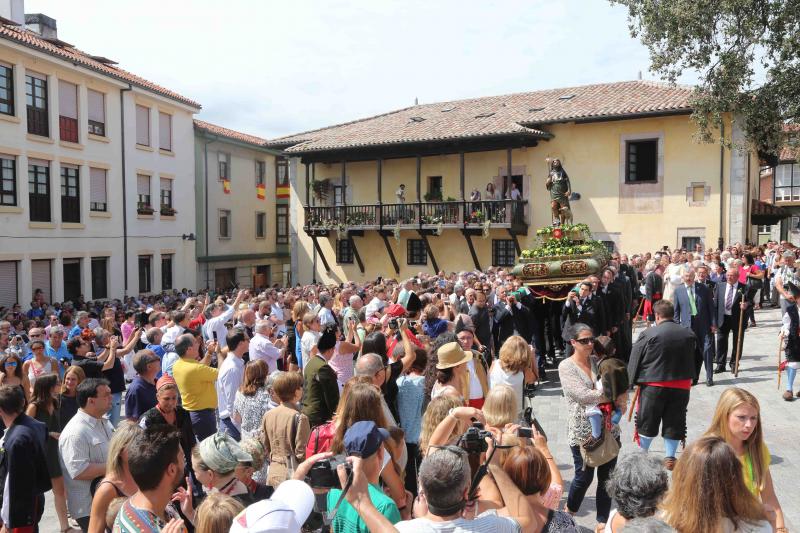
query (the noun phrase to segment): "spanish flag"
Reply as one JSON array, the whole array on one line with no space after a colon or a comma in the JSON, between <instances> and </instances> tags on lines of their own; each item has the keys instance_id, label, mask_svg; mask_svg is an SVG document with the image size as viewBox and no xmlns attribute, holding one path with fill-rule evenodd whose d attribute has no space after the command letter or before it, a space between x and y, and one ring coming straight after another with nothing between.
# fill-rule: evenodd
<instances>
[{"instance_id":1,"label":"spanish flag","mask_svg":"<svg viewBox=\"0 0 800 533\"><path fill-rule=\"evenodd\" d=\"M279 199L289 198L290 196L290 187L287 185L281 185L276 188L276 197Z\"/></svg>"},{"instance_id":2,"label":"spanish flag","mask_svg":"<svg viewBox=\"0 0 800 533\"><path fill-rule=\"evenodd\" d=\"M231 188L230 180L228 179L224 179L222 180L223 190L224 194L230 194Z\"/></svg>"},{"instance_id":3,"label":"spanish flag","mask_svg":"<svg viewBox=\"0 0 800 533\"><path fill-rule=\"evenodd\" d=\"M257 184L256 187L257 198L261 200L264 200L266 195L265 192L265 185L261 184Z\"/></svg>"}]
</instances>

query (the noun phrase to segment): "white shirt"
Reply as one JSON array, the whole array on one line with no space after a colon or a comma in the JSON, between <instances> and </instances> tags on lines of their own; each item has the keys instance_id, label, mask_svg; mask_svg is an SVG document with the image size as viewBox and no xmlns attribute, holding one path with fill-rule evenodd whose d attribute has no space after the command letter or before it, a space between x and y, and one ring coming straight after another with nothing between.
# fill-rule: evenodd
<instances>
[{"instance_id":1,"label":"white shirt","mask_svg":"<svg viewBox=\"0 0 800 533\"><path fill-rule=\"evenodd\" d=\"M311 351L318 341L322 333L308 330L304 332L301 339L302 366L305 367L309 360Z\"/></svg>"},{"instance_id":2,"label":"white shirt","mask_svg":"<svg viewBox=\"0 0 800 533\"><path fill-rule=\"evenodd\" d=\"M242 359L230 352L222 364L216 383L218 401L219 419L229 418L232 416L236 392L241 385L244 375L244 363Z\"/></svg>"},{"instance_id":3,"label":"white shirt","mask_svg":"<svg viewBox=\"0 0 800 533\"><path fill-rule=\"evenodd\" d=\"M377 297L374 297L368 304L365 312L367 317L371 317L377 313L381 314L386 304L385 302L381 300Z\"/></svg>"},{"instance_id":4,"label":"white shirt","mask_svg":"<svg viewBox=\"0 0 800 533\"><path fill-rule=\"evenodd\" d=\"M184 328L181 326L176 324L168 328L162 337L161 344L163 346L169 344L174 344L175 340L184 332Z\"/></svg>"},{"instance_id":5,"label":"white shirt","mask_svg":"<svg viewBox=\"0 0 800 533\"><path fill-rule=\"evenodd\" d=\"M73 478L83 473L90 464L106 464L109 446L113 430L110 422L106 418L96 419L80 408L75 416L69 421L60 435L59 442L59 458L66 492L68 509L73 518L89 517L91 508L92 498L90 491L91 480L77 480Z\"/></svg>"},{"instance_id":6,"label":"white shirt","mask_svg":"<svg viewBox=\"0 0 800 533\"><path fill-rule=\"evenodd\" d=\"M521 531L520 525L512 518L499 516L496 510L492 509L480 514L474 519L459 518L445 522L434 522L424 518L418 518L400 522L395 525L396 529L402 533L468 533L517 533Z\"/></svg>"},{"instance_id":7,"label":"white shirt","mask_svg":"<svg viewBox=\"0 0 800 533\"><path fill-rule=\"evenodd\" d=\"M222 313L216 317L207 320L203 326L203 335L206 340L210 340L214 339L213 333L217 332L217 337L216 339L220 348L223 348L227 346L227 342L226 338L228 331L225 325L232 317L234 313L234 309L232 306L228 305Z\"/></svg>"},{"instance_id":8,"label":"white shirt","mask_svg":"<svg viewBox=\"0 0 800 533\"><path fill-rule=\"evenodd\" d=\"M321 307L318 313L318 316L320 321L320 325L324 328L326 325L333 324L336 322L335 318L331 310L326 307Z\"/></svg>"},{"instance_id":9,"label":"white shirt","mask_svg":"<svg viewBox=\"0 0 800 533\"><path fill-rule=\"evenodd\" d=\"M277 371L277 361L280 357L282 351L272 343L269 338L259 333L256 333L250 343L249 350L249 356L251 361L260 359L266 363L269 369L269 373Z\"/></svg>"},{"instance_id":10,"label":"white shirt","mask_svg":"<svg viewBox=\"0 0 800 533\"><path fill-rule=\"evenodd\" d=\"M273 303L270 312L270 316L276 320L281 322L285 321L283 308L277 303ZM276 326L279 333L286 334L286 327L285 323L283 323Z\"/></svg>"}]
</instances>

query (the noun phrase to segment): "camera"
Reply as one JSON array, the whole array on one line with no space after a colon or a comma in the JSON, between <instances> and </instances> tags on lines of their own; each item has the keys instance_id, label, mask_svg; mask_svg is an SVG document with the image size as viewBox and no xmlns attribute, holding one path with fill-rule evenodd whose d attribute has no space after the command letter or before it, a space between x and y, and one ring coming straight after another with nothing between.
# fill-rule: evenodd
<instances>
[{"instance_id":1,"label":"camera","mask_svg":"<svg viewBox=\"0 0 800 533\"><path fill-rule=\"evenodd\" d=\"M389 328L397 330L399 325L398 323L398 319L396 318L391 318L388 323Z\"/></svg>"},{"instance_id":2,"label":"camera","mask_svg":"<svg viewBox=\"0 0 800 533\"><path fill-rule=\"evenodd\" d=\"M313 488L326 489L336 488L341 489L341 484L337 472L337 468L339 464L344 464L349 477L352 472L352 464L346 461L345 455L336 455L336 456L318 461L311 466L307 480L308 484Z\"/></svg>"},{"instance_id":3,"label":"camera","mask_svg":"<svg viewBox=\"0 0 800 533\"><path fill-rule=\"evenodd\" d=\"M494 439L493 435L490 431L485 430L483 424L477 421L473 421L472 426L468 428L466 432L459 438L459 446L469 454L478 454L486 452L488 449L488 443L486 442L486 438Z\"/></svg>"}]
</instances>

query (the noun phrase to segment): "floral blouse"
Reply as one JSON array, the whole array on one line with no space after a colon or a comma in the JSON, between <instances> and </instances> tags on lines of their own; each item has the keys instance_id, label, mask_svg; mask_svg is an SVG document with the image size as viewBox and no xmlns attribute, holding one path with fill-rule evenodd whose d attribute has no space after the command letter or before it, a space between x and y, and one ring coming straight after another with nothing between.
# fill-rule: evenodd
<instances>
[{"instance_id":1,"label":"floral blouse","mask_svg":"<svg viewBox=\"0 0 800 533\"><path fill-rule=\"evenodd\" d=\"M560 363L558 369L560 381L567 405L569 415L568 424L568 440L570 446L580 446L591 434L591 426L585 411L587 407L610 401L596 388L594 382L582 369L575 364L571 358L567 358ZM615 424L611 429L612 435L619 438L619 426ZM598 361L593 355L591 359L593 374Z\"/></svg>"},{"instance_id":2,"label":"floral blouse","mask_svg":"<svg viewBox=\"0 0 800 533\"><path fill-rule=\"evenodd\" d=\"M241 432L242 440L249 438L258 438L261 430L261 424L263 417L272 405L271 398L266 388L262 387L257 390L255 394L251 396L247 396L238 391L236 393L234 403L234 412L239 413L241 420Z\"/></svg>"}]
</instances>

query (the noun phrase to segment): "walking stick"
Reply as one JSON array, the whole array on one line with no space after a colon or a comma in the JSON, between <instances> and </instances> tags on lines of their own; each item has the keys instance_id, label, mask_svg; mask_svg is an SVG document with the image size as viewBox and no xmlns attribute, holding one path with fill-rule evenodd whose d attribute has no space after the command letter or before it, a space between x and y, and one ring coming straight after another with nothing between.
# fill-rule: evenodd
<instances>
[{"instance_id":1,"label":"walking stick","mask_svg":"<svg viewBox=\"0 0 800 533\"><path fill-rule=\"evenodd\" d=\"M743 327L743 321L745 310L740 307L740 317L739 317L737 341L736 356L734 368L734 377L738 378L739 363L741 354L742 343Z\"/></svg>"},{"instance_id":2,"label":"walking stick","mask_svg":"<svg viewBox=\"0 0 800 533\"><path fill-rule=\"evenodd\" d=\"M779 341L778 352L777 356L778 360L777 370L778 374L778 390L780 390L781 380L782 376L781 365L781 355L783 347L783 339L784 337L782 332L779 337Z\"/></svg>"},{"instance_id":3,"label":"walking stick","mask_svg":"<svg viewBox=\"0 0 800 533\"><path fill-rule=\"evenodd\" d=\"M632 419L633 413L638 402L641 390L641 386L640 385L636 387L635 393L632 404L631 405L628 412L628 421L630 422Z\"/></svg>"}]
</instances>

